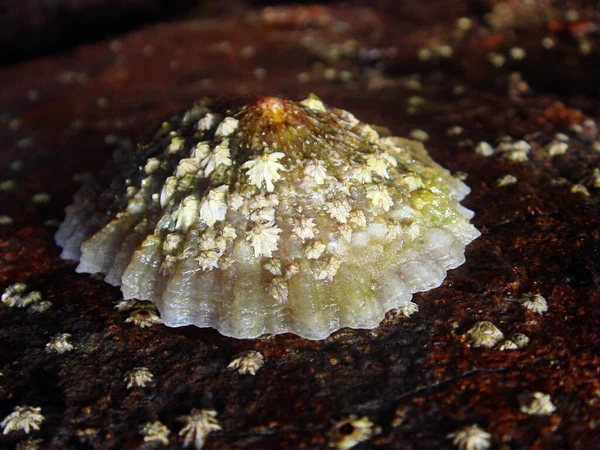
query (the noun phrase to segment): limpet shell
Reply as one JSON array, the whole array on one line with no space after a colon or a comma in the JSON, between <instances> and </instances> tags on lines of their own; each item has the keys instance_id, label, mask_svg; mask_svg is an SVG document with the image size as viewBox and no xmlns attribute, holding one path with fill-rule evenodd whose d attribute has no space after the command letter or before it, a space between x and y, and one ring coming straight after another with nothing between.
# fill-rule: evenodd
<instances>
[{"instance_id":1,"label":"limpet shell","mask_svg":"<svg viewBox=\"0 0 600 450\"><path fill-rule=\"evenodd\" d=\"M103 273L107 282L121 287L124 298L154 301L166 326L213 327L228 337L251 338L264 334L291 332L308 339L323 339L342 327L375 328L389 310L408 305L413 293L440 286L448 270L463 264L465 246L481 234L468 222L473 213L459 204L470 189L429 157L422 143L388 135L361 122L347 111L327 106L313 94L299 103L275 97L261 98L245 105L200 101L192 109L163 123L151 140L115 156L117 160L94 180L88 180L78 193L55 237L65 259L78 260L77 272Z\"/></svg>"}]
</instances>

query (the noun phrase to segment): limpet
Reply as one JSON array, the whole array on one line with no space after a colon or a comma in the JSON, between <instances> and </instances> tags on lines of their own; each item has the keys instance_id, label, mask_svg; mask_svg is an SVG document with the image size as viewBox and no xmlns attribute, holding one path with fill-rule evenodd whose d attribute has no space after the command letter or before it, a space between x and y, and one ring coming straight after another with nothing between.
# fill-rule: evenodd
<instances>
[{"instance_id":1,"label":"limpet","mask_svg":"<svg viewBox=\"0 0 600 450\"><path fill-rule=\"evenodd\" d=\"M244 105L203 100L188 111L163 123L151 139L116 155L116 161L95 179L84 182L55 237L65 259L78 260L77 272L102 273L108 283L121 287L124 299L152 300L167 326L192 325L215 328L224 335L239 338L289 332L311 339L323 339L342 327L375 328L388 310L408 306L413 293L439 287L449 270L464 263L465 246L481 234L468 222L474 213L458 204L471 190L430 158L421 142L393 136L359 121L350 112L327 106L313 94L301 102L266 96Z\"/></svg>"}]
</instances>

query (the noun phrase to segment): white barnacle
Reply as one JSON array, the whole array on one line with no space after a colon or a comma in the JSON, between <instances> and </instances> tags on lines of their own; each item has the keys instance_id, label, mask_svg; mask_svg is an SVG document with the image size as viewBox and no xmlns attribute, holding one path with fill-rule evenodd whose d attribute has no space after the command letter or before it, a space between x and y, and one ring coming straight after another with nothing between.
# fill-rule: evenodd
<instances>
[{"instance_id":1,"label":"white barnacle","mask_svg":"<svg viewBox=\"0 0 600 450\"><path fill-rule=\"evenodd\" d=\"M387 212L393 204L393 200L390 195L387 188L383 185L371 185L366 187L366 197L371 200L371 202L374 206L382 209Z\"/></svg>"},{"instance_id":2,"label":"white barnacle","mask_svg":"<svg viewBox=\"0 0 600 450\"><path fill-rule=\"evenodd\" d=\"M186 448L193 444L196 450L200 450L204 445L207 436L210 432L221 430L221 427L216 418L217 414L216 411L206 409L200 410L193 408L189 415L179 417L178 420L185 423L184 427L180 431L178 435L184 437L183 448Z\"/></svg>"},{"instance_id":3,"label":"white barnacle","mask_svg":"<svg viewBox=\"0 0 600 450\"><path fill-rule=\"evenodd\" d=\"M269 222L275 220L275 208L271 207L264 207L253 211L250 215L250 220L257 222Z\"/></svg>"},{"instance_id":4,"label":"white barnacle","mask_svg":"<svg viewBox=\"0 0 600 450\"><path fill-rule=\"evenodd\" d=\"M131 323L142 328L150 327L156 324L162 323L160 318L154 311L146 309L140 309L133 311L125 321L127 323Z\"/></svg>"},{"instance_id":5,"label":"white barnacle","mask_svg":"<svg viewBox=\"0 0 600 450\"><path fill-rule=\"evenodd\" d=\"M0 424L3 428L3 434L6 435L12 432L17 432L22 431L28 434L33 430L39 430L41 424L44 420L44 417L41 413L41 407L22 406L18 406L14 408L13 412L6 416Z\"/></svg>"},{"instance_id":6,"label":"white barnacle","mask_svg":"<svg viewBox=\"0 0 600 450\"><path fill-rule=\"evenodd\" d=\"M135 367L125 373L123 380L127 383L127 390L135 387L146 387L147 384L153 382L153 375L147 367Z\"/></svg>"},{"instance_id":7,"label":"white barnacle","mask_svg":"<svg viewBox=\"0 0 600 450\"><path fill-rule=\"evenodd\" d=\"M239 120L232 117L226 117L218 126L215 132L215 136L217 137L221 136L226 137L231 135L238 128L239 124Z\"/></svg>"},{"instance_id":8,"label":"white barnacle","mask_svg":"<svg viewBox=\"0 0 600 450\"><path fill-rule=\"evenodd\" d=\"M206 196L204 197L200 206L200 217L209 227L214 225L218 221L224 221L227 210L226 196L229 188L226 184L210 190Z\"/></svg>"},{"instance_id":9,"label":"white barnacle","mask_svg":"<svg viewBox=\"0 0 600 450\"><path fill-rule=\"evenodd\" d=\"M346 224L340 224L338 228L339 231L342 236L346 241L346 242L350 242L352 238L352 235L353 231L350 225Z\"/></svg>"},{"instance_id":10,"label":"white barnacle","mask_svg":"<svg viewBox=\"0 0 600 450\"><path fill-rule=\"evenodd\" d=\"M314 241L314 242L308 245L305 250L305 254L308 259L318 259L322 255L326 248L326 247L322 242L318 241Z\"/></svg>"},{"instance_id":11,"label":"white barnacle","mask_svg":"<svg viewBox=\"0 0 600 450\"><path fill-rule=\"evenodd\" d=\"M514 176L510 174L508 174L496 180L496 183L498 187L502 187L510 185L517 183L518 179Z\"/></svg>"},{"instance_id":12,"label":"white barnacle","mask_svg":"<svg viewBox=\"0 0 600 450\"><path fill-rule=\"evenodd\" d=\"M554 140L546 146L546 150L550 156L556 156L565 154L569 148L568 143L556 140Z\"/></svg>"},{"instance_id":13,"label":"white barnacle","mask_svg":"<svg viewBox=\"0 0 600 450\"><path fill-rule=\"evenodd\" d=\"M205 250L207 251L200 252L196 258L200 267L205 272L219 267L219 260L221 257L221 253L215 250Z\"/></svg>"},{"instance_id":14,"label":"white barnacle","mask_svg":"<svg viewBox=\"0 0 600 450\"><path fill-rule=\"evenodd\" d=\"M168 148L168 152L171 153L176 153L180 151L183 147L185 143L185 140L180 137L177 136L173 137L170 144Z\"/></svg>"},{"instance_id":15,"label":"white barnacle","mask_svg":"<svg viewBox=\"0 0 600 450\"><path fill-rule=\"evenodd\" d=\"M487 142L486 141L482 141L476 146L475 151L476 153L482 156L488 157L494 154L495 152L494 148Z\"/></svg>"},{"instance_id":16,"label":"white barnacle","mask_svg":"<svg viewBox=\"0 0 600 450\"><path fill-rule=\"evenodd\" d=\"M69 341L71 334L67 333L60 333L53 336L50 341L46 345L46 352L51 353L57 353L62 354L71 351L75 348Z\"/></svg>"},{"instance_id":17,"label":"white barnacle","mask_svg":"<svg viewBox=\"0 0 600 450\"><path fill-rule=\"evenodd\" d=\"M519 348L519 347L514 341L510 340L502 340L496 348L501 351L511 350L515 350Z\"/></svg>"},{"instance_id":18,"label":"white barnacle","mask_svg":"<svg viewBox=\"0 0 600 450\"><path fill-rule=\"evenodd\" d=\"M512 338L511 340L516 344L518 348L523 348L527 346L528 345L530 341L529 337L522 333L516 333Z\"/></svg>"},{"instance_id":19,"label":"white barnacle","mask_svg":"<svg viewBox=\"0 0 600 450\"><path fill-rule=\"evenodd\" d=\"M589 191L584 185L580 184L576 184L571 187L570 192L576 194L580 194L584 196L589 197L590 195Z\"/></svg>"},{"instance_id":20,"label":"white barnacle","mask_svg":"<svg viewBox=\"0 0 600 450\"><path fill-rule=\"evenodd\" d=\"M48 311L52 306L52 302L48 301L42 301L34 304L29 307L28 312L33 313L42 313Z\"/></svg>"},{"instance_id":21,"label":"white barnacle","mask_svg":"<svg viewBox=\"0 0 600 450\"><path fill-rule=\"evenodd\" d=\"M228 139L224 139L222 142L215 146L212 152L207 155L201 162L204 167L204 176L207 177L211 175L219 166L231 166L232 164L231 156Z\"/></svg>"},{"instance_id":22,"label":"white barnacle","mask_svg":"<svg viewBox=\"0 0 600 450\"><path fill-rule=\"evenodd\" d=\"M390 162L380 154L372 154L367 157L366 161L369 168L376 174L383 178L389 179L390 177L387 168Z\"/></svg>"},{"instance_id":23,"label":"white barnacle","mask_svg":"<svg viewBox=\"0 0 600 450\"><path fill-rule=\"evenodd\" d=\"M325 209L328 214L334 219L338 222L343 224L347 222L349 216L352 208L349 203L345 200L333 200L325 204Z\"/></svg>"},{"instance_id":24,"label":"white barnacle","mask_svg":"<svg viewBox=\"0 0 600 450\"><path fill-rule=\"evenodd\" d=\"M160 167L160 161L156 158L149 158L146 163L144 167L144 170L147 175L150 175L156 172Z\"/></svg>"},{"instance_id":25,"label":"white barnacle","mask_svg":"<svg viewBox=\"0 0 600 450\"><path fill-rule=\"evenodd\" d=\"M281 277L274 277L269 283L267 287L267 292L278 302L282 304L286 303L288 300L289 290L287 282Z\"/></svg>"},{"instance_id":26,"label":"white barnacle","mask_svg":"<svg viewBox=\"0 0 600 450\"><path fill-rule=\"evenodd\" d=\"M415 313L419 311L419 305L415 303L411 301L412 302L410 302L404 306L397 308L396 311L400 314L406 316L404 317L409 317Z\"/></svg>"},{"instance_id":27,"label":"white barnacle","mask_svg":"<svg viewBox=\"0 0 600 450\"><path fill-rule=\"evenodd\" d=\"M197 122L196 127L199 131L207 131L213 128L219 119L218 115L209 112Z\"/></svg>"},{"instance_id":28,"label":"white barnacle","mask_svg":"<svg viewBox=\"0 0 600 450\"><path fill-rule=\"evenodd\" d=\"M539 392L525 392L520 394L518 398L521 412L531 415L547 416L552 414L556 409L555 405L552 403L550 395Z\"/></svg>"},{"instance_id":29,"label":"white barnacle","mask_svg":"<svg viewBox=\"0 0 600 450\"><path fill-rule=\"evenodd\" d=\"M5 226L13 225L14 224L14 220L12 217L5 215L0 215L0 225Z\"/></svg>"},{"instance_id":30,"label":"white barnacle","mask_svg":"<svg viewBox=\"0 0 600 450\"><path fill-rule=\"evenodd\" d=\"M273 192L274 188L274 182L277 182L281 177L278 171L285 170L285 166L278 162L281 159L286 155L280 152L275 152L273 153L264 153L251 160L244 163L241 167L241 169L246 169L249 179L249 183L259 188L264 184L268 192Z\"/></svg>"},{"instance_id":31,"label":"white barnacle","mask_svg":"<svg viewBox=\"0 0 600 450\"><path fill-rule=\"evenodd\" d=\"M277 258L272 258L267 261L267 262L263 267L264 269L269 271L272 274L277 276L281 276L282 274L282 266L281 262L282 261Z\"/></svg>"},{"instance_id":32,"label":"white barnacle","mask_svg":"<svg viewBox=\"0 0 600 450\"><path fill-rule=\"evenodd\" d=\"M273 251L277 250L278 246L279 234L283 231L278 227L276 226L274 222L269 222L265 224L257 224L249 231L246 239L250 242L254 250L254 254L256 258L263 257L271 257Z\"/></svg>"},{"instance_id":33,"label":"white barnacle","mask_svg":"<svg viewBox=\"0 0 600 450\"><path fill-rule=\"evenodd\" d=\"M172 197L175 192L178 182L177 178L175 176L171 176L166 179L164 184L161 190L160 197L160 203L161 207L165 207Z\"/></svg>"},{"instance_id":34,"label":"white barnacle","mask_svg":"<svg viewBox=\"0 0 600 450\"><path fill-rule=\"evenodd\" d=\"M351 172L350 171L350 176L354 179L363 184L370 183L372 182L372 174L371 170L368 165L358 165L357 167L353 168Z\"/></svg>"},{"instance_id":35,"label":"white barnacle","mask_svg":"<svg viewBox=\"0 0 600 450\"><path fill-rule=\"evenodd\" d=\"M309 97L300 102L301 105L312 110L319 112L326 112L326 110L325 106L321 100L316 96L311 94Z\"/></svg>"},{"instance_id":36,"label":"white barnacle","mask_svg":"<svg viewBox=\"0 0 600 450\"><path fill-rule=\"evenodd\" d=\"M199 199L194 195L189 195L181 201L181 205L174 213L176 221L176 228L186 233L192 225L198 220L199 214Z\"/></svg>"},{"instance_id":37,"label":"white barnacle","mask_svg":"<svg viewBox=\"0 0 600 450\"><path fill-rule=\"evenodd\" d=\"M284 279L287 280L291 279L293 276L300 272L300 268L298 265L294 264L290 264L285 267L283 273Z\"/></svg>"},{"instance_id":38,"label":"white barnacle","mask_svg":"<svg viewBox=\"0 0 600 450\"><path fill-rule=\"evenodd\" d=\"M156 421L148 422L144 423L140 429L140 434L144 435L143 442L153 443L157 443L165 445L169 445L169 436L171 432L168 427L161 422L157 420Z\"/></svg>"},{"instance_id":39,"label":"white barnacle","mask_svg":"<svg viewBox=\"0 0 600 450\"><path fill-rule=\"evenodd\" d=\"M472 424L452 433L447 434L447 439L452 439L452 443L460 450L485 450L489 448L491 444L491 435L476 424Z\"/></svg>"},{"instance_id":40,"label":"white barnacle","mask_svg":"<svg viewBox=\"0 0 600 450\"><path fill-rule=\"evenodd\" d=\"M488 321L481 321L474 324L472 328L468 330L466 334L468 339L473 347L483 347L490 348L494 347L497 343L503 339L504 335L494 324Z\"/></svg>"},{"instance_id":41,"label":"white barnacle","mask_svg":"<svg viewBox=\"0 0 600 450\"><path fill-rule=\"evenodd\" d=\"M5 304L10 307L14 307L18 306L24 294L28 288L26 284L21 282L19 282L8 286L3 293L1 297L1 301Z\"/></svg>"},{"instance_id":42,"label":"white barnacle","mask_svg":"<svg viewBox=\"0 0 600 450\"><path fill-rule=\"evenodd\" d=\"M407 187L408 191L411 192L418 189L423 188L425 185L422 178L418 176L410 175L406 175L402 177L401 181L403 185Z\"/></svg>"},{"instance_id":43,"label":"white barnacle","mask_svg":"<svg viewBox=\"0 0 600 450\"><path fill-rule=\"evenodd\" d=\"M243 375L246 374L255 375L258 370L263 366L264 362L264 358L262 354L256 351L248 351L238 356L229 363L228 368L231 369L237 370L238 373Z\"/></svg>"},{"instance_id":44,"label":"white barnacle","mask_svg":"<svg viewBox=\"0 0 600 450\"><path fill-rule=\"evenodd\" d=\"M533 293L529 292L522 295L522 296L519 300L522 306L538 314L542 314L548 310L548 305L546 300L541 294L537 293Z\"/></svg>"},{"instance_id":45,"label":"white barnacle","mask_svg":"<svg viewBox=\"0 0 600 450\"><path fill-rule=\"evenodd\" d=\"M198 172L199 166L199 162L192 158L185 158L180 160L176 168L175 172L175 176L177 179L181 179L185 177L189 174L193 174Z\"/></svg>"},{"instance_id":46,"label":"white barnacle","mask_svg":"<svg viewBox=\"0 0 600 450\"><path fill-rule=\"evenodd\" d=\"M416 129L411 131L410 135L411 139L412 139L423 142L429 139L429 135L424 130L420 129Z\"/></svg>"},{"instance_id":47,"label":"white barnacle","mask_svg":"<svg viewBox=\"0 0 600 450\"><path fill-rule=\"evenodd\" d=\"M366 227L366 217L363 211L359 210L355 210L350 213L349 220L350 223L360 228L362 228Z\"/></svg>"},{"instance_id":48,"label":"white barnacle","mask_svg":"<svg viewBox=\"0 0 600 450\"><path fill-rule=\"evenodd\" d=\"M192 159L200 163L202 161L211 153L210 141L199 141L193 148L190 155Z\"/></svg>"},{"instance_id":49,"label":"white barnacle","mask_svg":"<svg viewBox=\"0 0 600 450\"><path fill-rule=\"evenodd\" d=\"M355 415L351 415L335 423L329 433L329 446L341 450L347 450L368 439L374 435L379 433L380 429L371 422L368 417L363 417L359 418Z\"/></svg>"},{"instance_id":50,"label":"white barnacle","mask_svg":"<svg viewBox=\"0 0 600 450\"><path fill-rule=\"evenodd\" d=\"M165 238L163 243L162 248L165 254L171 255L176 253L179 249L184 240L183 234L178 233L169 233Z\"/></svg>"},{"instance_id":51,"label":"white barnacle","mask_svg":"<svg viewBox=\"0 0 600 450\"><path fill-rule=\"evenodd\" d=\"M316 274L316 278L320 280L324 280L331 281L337 273L343 262L337 257L332 257L325 261L319 269Z\"/></svg>"},{"instance_id":52,"label":"white barnacle","mask_svg":"<svg viewBox=\"0 0 600 450\"><path fill-rule=\"evenodd\" d=\"M324 183L326 178L328 177L327 170L322 161L312 159L306 163L303 170L303 174L305 175L306 179L310 181L315 184L320 185Z\"/></svg>"}]
</instances>

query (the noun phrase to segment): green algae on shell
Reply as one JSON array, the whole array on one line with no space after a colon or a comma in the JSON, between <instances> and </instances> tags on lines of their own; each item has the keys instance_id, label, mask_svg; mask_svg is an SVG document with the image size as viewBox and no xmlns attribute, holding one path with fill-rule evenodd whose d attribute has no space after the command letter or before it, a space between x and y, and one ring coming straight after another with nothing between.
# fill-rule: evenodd
<instances>
[{"instance_id":1,"label":"green algae on shell","mask_svg":"<svg viewBox=\"0 0 600 450\"><path fill-rule=\"evenodd\" d=\"M473 213L459 204L470 189L433 161L420 142L384 135L346 111L327 106L314 95L299 103L269 96L243 106L220 104L206 100L197 103L192 109L163 123L152 139L121 155L118 162L103 172L99 181L88 181L78 193L56 235L56 241L63 249L62 258L78 260L77 272L103 273L107 282L122 287L123 297L154 301L165 325L211 327L230 337L251 338L262 334L291 332L308 339L323 339L342 327L375 328L389 310L408 305L413 293L440 286L448 270L463 264L465 246L480 234L469 222Z\"/></svg>"}]
</instances>

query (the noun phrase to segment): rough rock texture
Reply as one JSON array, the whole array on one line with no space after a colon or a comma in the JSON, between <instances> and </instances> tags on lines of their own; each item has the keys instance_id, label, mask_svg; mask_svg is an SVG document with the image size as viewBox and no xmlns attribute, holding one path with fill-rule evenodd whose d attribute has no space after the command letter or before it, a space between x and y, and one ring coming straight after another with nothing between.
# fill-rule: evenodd
<instances>
[{"instance_id":1,"label":"rough rock texture","mask_svg":"<svg viewBox=\"0 0 600 450\"><path fill-rule=\"evenodd\" d=\"M153 26L112 41L88 45L71 52L0 69L0 163L0 288L20 281L43 296L26 309L1 305L0 419L22 406L40 407L45 419L30 437L43 440L40 448L129 448L142 446L141 425L158 419L171 430L166 448L180 448L184 438L178 435L192 409L216 411L220 428L207 435L205 448L325 448L345 441L340 432L365 440L354 448L454 448L448 435L475 423L490 434L494 448L594 448L599 440L600 246L598 108L598 16L584 4L549 2L535 14L512 2L457 3L443 14L419 2L405 4L411 14L384 15L377 10L346 7L288 7L250 11L240 18L189 21ZM204 95L263 94L302 98L310 92L400 136L419 129L428 133L427 148L435 161L465 177L472 190L464 205L476 212L474 223L484 234L467 249L467 263L451 272L441 288L414 297L421 310L410 317L392 313L375 331L341 331L324 341L308 341L289 335L236 341L211 330L141 327L126 322L131 313L114 310L121 291L87 275L75 273L74 264L62 261L51 236L78 186L72 175L99 170L116 147L130 145L153 123ZM500 348L476 347L466 334L480 321L491 321L505 336ZM254 376L226 368L231 361L250 350L261 352L265 360ZM548 394L556 410L548 415L534 415L521 402L531 393ZM127 388L124 374L136 367L147 367L154 379L144 387ZM519 301L528 293L542 294L549 310L540 315ZM71 351L46 351L46 344L59 333L70 334ZM15 431L0 438L0 447L13 448L27 436ZM140 306L136 318L152 316ZM53 304L40 313L42 300ZM346 426L335 426L354 414Z\"/></svg>"}]
</instances>

